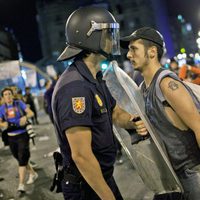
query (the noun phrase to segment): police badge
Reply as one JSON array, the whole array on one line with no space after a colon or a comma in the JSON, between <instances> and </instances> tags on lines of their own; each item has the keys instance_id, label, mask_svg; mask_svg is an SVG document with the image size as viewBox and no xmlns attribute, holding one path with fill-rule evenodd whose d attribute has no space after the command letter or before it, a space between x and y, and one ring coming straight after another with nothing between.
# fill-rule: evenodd
<instances>
[{"instance_id":1,"label":"police badge","mask_svg":"<svg viewBox=\"0 0 200 200\"><path fill-rule=\"evenodd\" d=\"M103 105L103 103L101 99L97 93L95 96L95 97L99 106L102 107Z\"/></svg>"},{"instance_id":2,"label":"police badge","mask_svg":"<svg viewBox=\"0 0 200 200\"><path fill-rule=\"evenodd\" d=\"M85 110L85 97L73 97L72 100L72 105L74 112L78 114L82 114Z\"/></svg>"}]
</instances>

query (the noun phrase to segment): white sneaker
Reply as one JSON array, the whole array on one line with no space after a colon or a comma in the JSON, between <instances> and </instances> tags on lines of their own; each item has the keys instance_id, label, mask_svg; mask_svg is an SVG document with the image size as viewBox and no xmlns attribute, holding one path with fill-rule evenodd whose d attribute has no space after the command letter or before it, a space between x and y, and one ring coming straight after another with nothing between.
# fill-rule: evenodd
<instances>
[{"instance_id":1,"label":"white sneaker","mask_svg":"<svg viewBox=\"0 0 200 200\"><path fill-rule=\"evenodd\" d=\"M19 184L17 191L23 193L25 192L25 188L24 184Z\"/></svg>"},{"instance_id":2,"label":"white sneaker","mask_svg":"<svg viewBox=\"0 0 200 200\"><path fill-rule=\"evenodd\" d=\"M36 171L34 175L30 174L27 182L26 183L26 184L30 184L34 183L37 178L38 178L38 173L37 175Z\"/></svg>"}]
</instances>

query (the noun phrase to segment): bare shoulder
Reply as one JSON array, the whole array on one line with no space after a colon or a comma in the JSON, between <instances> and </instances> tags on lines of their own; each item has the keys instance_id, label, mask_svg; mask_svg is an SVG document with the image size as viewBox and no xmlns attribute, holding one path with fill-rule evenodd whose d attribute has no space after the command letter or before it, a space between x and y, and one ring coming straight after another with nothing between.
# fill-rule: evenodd
<instances>
[{"instance_id":1,"label":"bare shoulder","mask_svg":"<svg viewBox=\"0 0 200 200\"><path fill-rule=\"evenodd\" d=\"M167 77L163 78L160 84L160 87L163 92L171 92L175 91L174 92L184 88L183 84L176 80L170 77Z\"/></svg>"}]
</instances>

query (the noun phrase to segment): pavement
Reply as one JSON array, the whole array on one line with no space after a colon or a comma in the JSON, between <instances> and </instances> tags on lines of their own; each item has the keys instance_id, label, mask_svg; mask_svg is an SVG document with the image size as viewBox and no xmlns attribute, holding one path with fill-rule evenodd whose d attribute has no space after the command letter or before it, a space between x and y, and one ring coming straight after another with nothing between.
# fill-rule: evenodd
<instances>
[{"instance_id":1,"label":"pavement","mask_svg":"<svg viewBox=\"0 0 200 200\"><path fill-rule=\"evenodd\" d=\"M49 191L55 171L54 164L52 155L53 151L57 149L57 141L55 135L53 126L50 121L47 115L43 111L39 111L39 125L35 125L34 128L38 136L35 139L35 147L30 141L31 156L31 160L37 163L36 170L39 176L35 183L30 185L26 185L26 192L23 196L19 197L17 195L18 177L17 173L18 168L16 160L12 156L9 149L5 149L1 141L0 142L0 200L18 200L16 199L25 200L62 200L64 199L61 193L57 193ZM125 200L152 200L154 194L147 188L146 188L133 166L124 152L122 157L123 163L116 163L115 166L114 176L118 186ZM2 177L5 180L1 180Z\"/></svg>"}]
</instances>

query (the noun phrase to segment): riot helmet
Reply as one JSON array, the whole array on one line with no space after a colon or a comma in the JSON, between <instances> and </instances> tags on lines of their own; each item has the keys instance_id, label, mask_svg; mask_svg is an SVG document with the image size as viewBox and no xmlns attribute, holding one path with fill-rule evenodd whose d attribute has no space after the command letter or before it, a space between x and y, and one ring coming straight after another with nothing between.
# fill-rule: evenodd
<instances>
[{"instance_id":1,"label":"riot helmet","mask_svg":"<svg viewBox=\"0 0 200 200\"><path fill-rule=\"evenodd\" d=\"M107 58L109 58L114 55L120 55L119 31L119 25L116 21L112 14L104 8L96 7L88 6L90 7L83 7L76 10L69 16L66 25L65 30L66 42L67 46L58 59L59 61L71 59L80 53L84 50L90 52L97 53L101 54Z\"/></svg>"}]
</instances>

